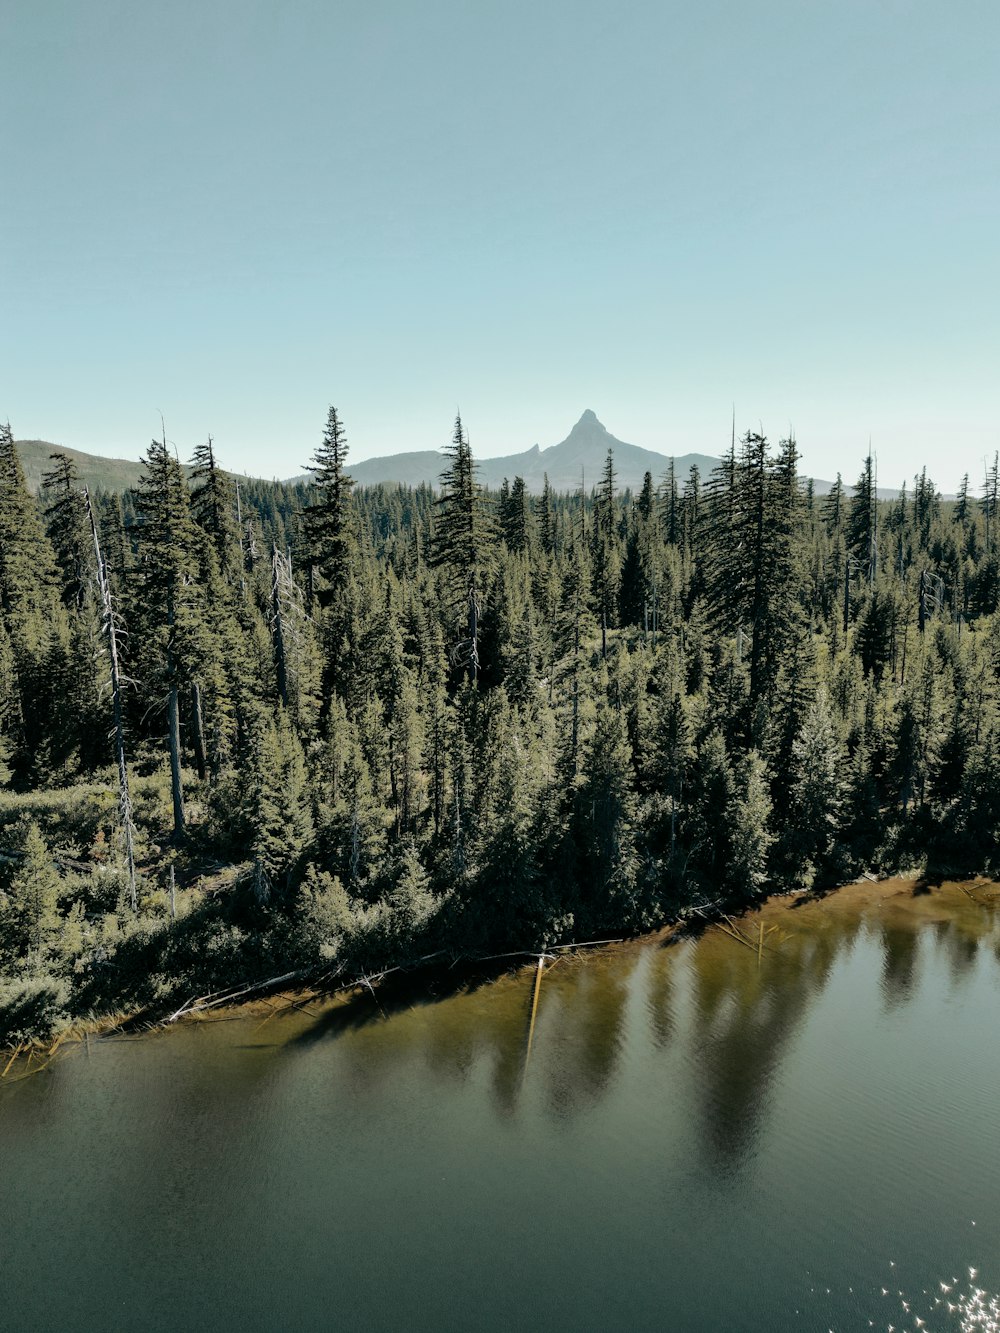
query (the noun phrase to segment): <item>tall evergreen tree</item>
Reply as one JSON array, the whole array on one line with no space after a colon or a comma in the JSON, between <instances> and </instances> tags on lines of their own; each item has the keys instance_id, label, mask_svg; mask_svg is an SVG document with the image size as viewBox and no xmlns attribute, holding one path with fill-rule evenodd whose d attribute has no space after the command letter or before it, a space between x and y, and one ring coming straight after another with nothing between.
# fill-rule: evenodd
<instances>
[{"instance_id":1,"label":"tall evergreen tree","mask_svg":"<svg viewBox=\"0 0 1000 1333\"><path fill-rule=\"evenodd\" d=\"M453 660L462 667L474 686L479 675L481 622L493 563L493 525L484 496L475 479L475 467L470 445L460 419L457 415L450 448L446 452L449 462L441 477L442 493L437 502L438 514L435 531L434 564L443 568L447 580L449 600L458 632L452 648Z\"/></svg>"},{"instance_id":2,"label":"tall evergreen tree","mask_svg":"<svg viewBox=\"0 0 1000 1333\"><path fill-rule=\"evenodd\" d=\"M607 657L607 630L617 624L617 611L621 580L622 548L618 527L618 518L613 450L609 448L594 505L594 524L592 538L592 565L594 584L594 600L601 631L602 657Z\"/></svg>"},{"instance_id":3,"label":"tall evergreen tree","mask_svg":"<svg viewBox=\"0 0 1000 1333\"><path fill-rule=\"evenodd\" d=\"M22 859L11 885L7 930L15 948L32 959L35 967L40 969L44 953L58 926L58 901L59 877L38 824L33 821L27 827L22 844Z\"/></svg>"},{"instance_id":4,"label":"tall evergreen tree","mask_svg":"<svg viewBox=\"0 0 1000 1333\"><path fill-rule=\"evenodd\" d=\"M345 588L356 543L356 517L352 500L353 479L345 471L347 451L346 434L336 408L330 405L324 436L311 461L314 485L317 497L304 511L308 547L311 561L320 573L322 584L317 593L321 604L329 605Z\"/></svg>"},{"instance_id":5,"label":"tall evergreen tree","mask_svg":"<svg viewBox=\"0 0 1000 1333\"><path fill-rule=\"evenodd\" d=\"M52 548L43 530L34 499L27 491L23 470L9 424L0 425L0 615L9 648L9 665L13 690L0 704L6 739L5 748L21 781L46 772L51 751L47 720L52 717L62 683L60 670L53 671L54 656L59 655L66 622L60 613L56 565Z\"/></svg>"},{"instance_id":6,"label":"tall evergreen tree","mask_svg":"<svg viewBox=\"0 0 1000 1333\"><path fill-rule=\"evenodd\" d=\"M42 481L49 535L61 573L62 595L66 606L78 612L83 609L91 566L91 545L84 501L76 467L72 460L62 453L54 453L49 457L53 465L44 475Z\"/></svg>"},{"instance_id":7,"label":"tall evergreen tree","mask_svg":"<svg viewBox=\"0 0 1000 1333\"><path fill-rule=\"evenodd\" d=\"M204 657L205 609L198 581L198 531L191 514L189 493L180 464L170 453L165 439L150 444L136 498L136 509L141 519L138 593L131 619L140 632L140 661L150 683L156 682L166 693L166 723L175 836L183 835L185 828L180 719L180 693L196 676Z\"/></svg>"},{"instance_id":8,"label":"tall evergreen tree","mask_svg":"<svg viewBox=\"0 0 1000 1333\"><path fill-rule=\"evenodd\" d=\"M218 465L215 455L213 440L209 434L206 443L195 448L191 468L192 485L191 506L195 520L207 534L214 546L220 567L228 573L239 575L238 538L236 520L236 497L234 482Z\"/></svg>"},{"instance_id":9,"label":"tall evergreen tree","mask_svg":"<svg viewBox=\"0 0 1000 1333\"><path fill-rule=\"evenodd\" d=\"M539 501L538 520L539 539L542 551L547 555L553 555L555 551L555 517L553 503L553 493L546 473L543 480L543 490Z\"/></svg>"},{"instance_id":10,"label":"tall evergreen tree","mask_svg":"<svg viewBox=\"0 0 1000 1333\"><path fill-rule=\"evenodd\" d=\"M878 507L875 471L870 449L855 487L849 510L847 532L849 550L857 566L869 584L874 583L878 567Z\"/></svg>"}]
</instances>

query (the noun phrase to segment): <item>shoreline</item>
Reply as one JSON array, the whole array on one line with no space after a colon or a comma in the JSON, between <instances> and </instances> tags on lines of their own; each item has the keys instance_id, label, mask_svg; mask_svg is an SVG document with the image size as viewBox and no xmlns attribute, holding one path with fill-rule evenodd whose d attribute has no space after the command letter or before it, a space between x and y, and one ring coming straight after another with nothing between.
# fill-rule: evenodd
<instances>
[{"instance_id":1,"label":"shoreline","mask_svg":"<svg viewBox=\"0 0 1000 1333\"><path fill-rule=\"evenodd\" d=\"M985 905L991 900L975 897L972 890L982 887L1000 891L1000 881L981 874L928 876L925 872L911 871L880 879L863 876L828 889L776 892L734 914L715 906L711 913L690 908L686 915L644 934L552 946L547 950L516 950L488 956L455 956L443 951L332 985L321 984L335 973L330 968L326 973L292 972L189 999L170 1014L153 1018L145 1010L117 1011L72 1022L52 1036L0 1048L0 1085L41 1072L61 1049L88 1043L91 1038L130 1040L165 1032L178 1023L191 1024L273 1016L314 1002L333 1007L350 1005L368 996L382 1012L379 996L394 991L396 1004L404 997L416 1003L442 997L435 984L445 980L444 994L514 976L537 966L541 960L659 944L701 935L714 926L755 951L758 947L756 930L745 934L742 927L830 900L843 904L885 902L899 896L910 902L919 897L932 898L934 890L950 884L962 888L974 902ZM29 1068L10 1077L21 1060L27 1060Z\"/></svg>"}]
</instances>

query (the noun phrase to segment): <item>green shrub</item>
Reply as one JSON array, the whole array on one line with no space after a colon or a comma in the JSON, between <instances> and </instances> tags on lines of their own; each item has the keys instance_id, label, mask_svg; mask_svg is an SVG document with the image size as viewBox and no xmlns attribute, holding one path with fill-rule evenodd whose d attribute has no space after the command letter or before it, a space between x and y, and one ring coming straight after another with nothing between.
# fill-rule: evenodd
<instances>
[{"instance_id":1,"label":"green shrub","mask_svg":"<svg viewBox=\"0 0 1000 1333\"><path fill-rule=\"evenodd\" d=\"M46 1039L67 1019L66 1008L69 997L69 987L66 982L50 976L39 976L0 984L0 1046L14 1046L33 1039Z\"/></svg>"}]
</instances>

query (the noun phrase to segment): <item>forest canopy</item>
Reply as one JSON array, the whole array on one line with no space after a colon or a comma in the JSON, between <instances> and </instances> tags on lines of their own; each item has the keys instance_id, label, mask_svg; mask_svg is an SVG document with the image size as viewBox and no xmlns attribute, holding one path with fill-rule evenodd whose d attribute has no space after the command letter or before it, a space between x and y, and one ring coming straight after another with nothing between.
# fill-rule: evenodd
<instances>
[{"instance_id":1,"label":"forest canopy","mask_svg":"<svg viewBox=\"0 0 1000 1333\"><path fill-rule=\"evenodd\" d=\"M894 501L879 500L871 456L820 500L800 475L797 443L747 432L709 476L647 476L638 494L617 487L613 453L592 492L531 496L518 476L494 493L480 488L466 430L457 419L439 488L352 485L344 423L331 407L307 485L235 480L208 439L184 469L165 438L150 443L138 487L119 496L83 490L71 458L55 453L38 498L29 495L9 426L0 429L0 1038L15 1040L79 1013L162 1007L183 996L285 971L368 969L445 950L472 955L640 931L696 908L751 904L769 891L819 887L899 869L994 871L1000 851L998 463L946 503L924 471Z\"/></svg>"}]
</instances>

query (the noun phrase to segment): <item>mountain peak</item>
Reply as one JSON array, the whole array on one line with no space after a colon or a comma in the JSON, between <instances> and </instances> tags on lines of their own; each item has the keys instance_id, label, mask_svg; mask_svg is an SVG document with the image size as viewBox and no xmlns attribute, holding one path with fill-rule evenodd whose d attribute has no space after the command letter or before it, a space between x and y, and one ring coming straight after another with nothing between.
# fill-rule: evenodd
<instances>
[{"instance_id":1,"label":"mountain peak","mask_svg":"<svg viewBox=\"0 0 1000 1333\"><path fill-rule=\"evenodd\" d=\"M602 424L591 409L586 409L581 416L577 423L577 427L584 426L595 425L603 428Z\"/></svg>"}]
</instances>

